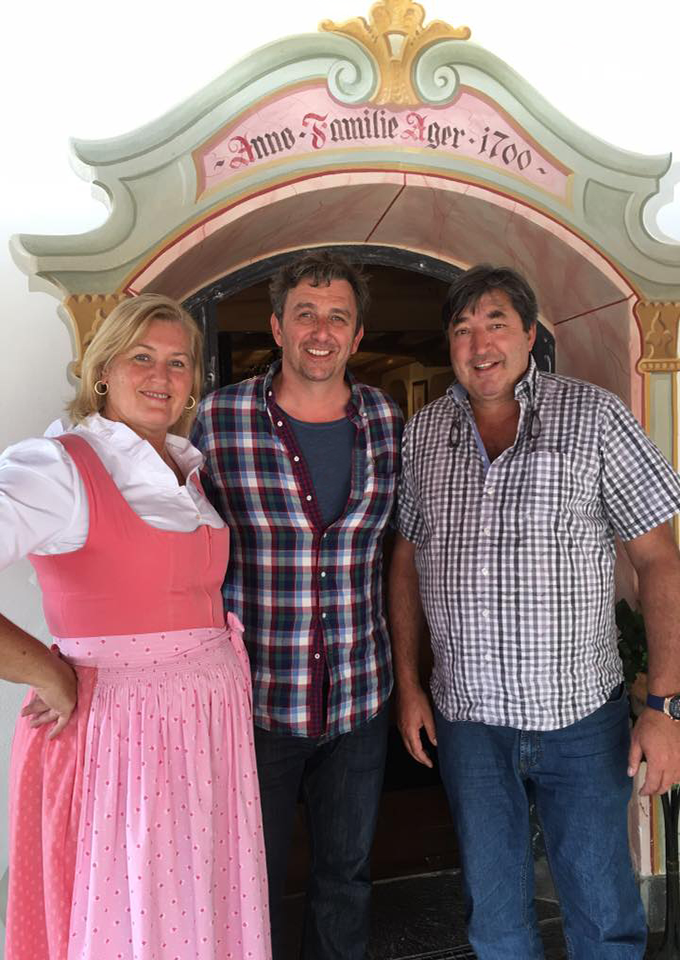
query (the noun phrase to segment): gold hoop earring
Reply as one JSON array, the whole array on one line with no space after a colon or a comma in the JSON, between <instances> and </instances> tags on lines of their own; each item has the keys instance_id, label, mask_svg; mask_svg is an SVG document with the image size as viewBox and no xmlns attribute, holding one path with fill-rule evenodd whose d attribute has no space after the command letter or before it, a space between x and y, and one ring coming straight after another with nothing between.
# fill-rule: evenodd
<instances>
[{"instance_id":1,"label":"gold hoop earring","mask_svg":"<svg viewBox=\"0 0 680 960\"><path fill-rule=\"evenodd\" d=\"M188 401L189 400L190 402L186 405L184 409L188 411L188 410L192 410L196 405L196 399L192 396L194 395L189 395Z\"/></svg>"},{"instance_id":2,"label":"gold hoop earring","mask_svg":"<svg viewBox=\"0 0 680 960\"><path fill-rule=\"evenodd\" d=\"M100 396L105 396L108 392L109 388L108 383L101 380L97 380L94 385L94 390L96 394ZM104 389L99 389L101 387Z\"/></svg>"}]
</instances>

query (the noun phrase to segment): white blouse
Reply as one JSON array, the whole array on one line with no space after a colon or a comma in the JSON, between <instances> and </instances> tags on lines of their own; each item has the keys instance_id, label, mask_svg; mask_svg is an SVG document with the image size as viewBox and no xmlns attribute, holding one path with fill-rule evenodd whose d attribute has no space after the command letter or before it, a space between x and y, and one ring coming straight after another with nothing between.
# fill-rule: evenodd
<instances>
[{"instance_id":1,"label":"white blouse","mask_svg":"<svg viewBox=\"0 0 680 960\"><path fill-rule=\"evenodd\" d=\"M78 470L63 446L54 438L67 432L85 437L99 457L126 501L142 520L159 529L178 532L191 532L204 523L217 529L224 526L223 520L196 487L193 478L202 465L204 457L187 439L168 434L165 446L187 480L184 487L153 447L123 423L110 421L95 413L75 428L55 421L41 438L29 439L8 447L0 457L0 569L30 553L49 555L71 552L84 545L88 534L89 516L87 496Z\"/></svg>"}]
</instances>

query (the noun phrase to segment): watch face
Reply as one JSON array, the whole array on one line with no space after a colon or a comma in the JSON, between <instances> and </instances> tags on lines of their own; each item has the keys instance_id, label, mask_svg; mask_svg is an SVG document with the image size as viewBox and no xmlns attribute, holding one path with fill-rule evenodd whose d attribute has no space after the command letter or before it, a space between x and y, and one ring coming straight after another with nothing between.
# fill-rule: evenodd
<instances>
[{"instance_id":1,"label":"watch face","mask_svg":"<svg viewBox=\"0 0 680 960\"><path fill-rule=\"evenodd\" d=\"M668 707L670 716L676 720L680 720L680 694L677 694L669 698L669 702Z\"/></svg>"}]
</instances>

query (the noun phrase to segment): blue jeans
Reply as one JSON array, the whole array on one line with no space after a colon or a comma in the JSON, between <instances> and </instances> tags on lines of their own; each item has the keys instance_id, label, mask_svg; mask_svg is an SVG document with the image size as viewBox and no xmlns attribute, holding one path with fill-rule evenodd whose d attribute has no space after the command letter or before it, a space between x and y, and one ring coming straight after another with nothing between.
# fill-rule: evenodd
<instances>
[{"instance_id":1,"label":"blue jeans","mask_svg":"<svg viewBox=\"0 0 680 960\"><path fill-rule=\"evenodd\" d=\"M628 699L621 687L598 711L566 728L547 732L525 731L470 722L449 722L436 710L439 763L461 848L470 941L480 960L541 960L543 953L534 910L534 881L528 804L533 798L542 825L548 859L561 905L568 956L574 960L629 960L645 956L646 923L630 860L627 829L627 806L632 787L626 772L629 741Z\"/></svg>"},{"instance_id":2,"label":"blue jeans","mask_svg":"<svg viewBox=\"0 0 680 960\"><path fill-rule=\"evenodd\" d=\"M301 957L305 960L365 960L370 927L370 858L384 773L389 713L385 707L375 718L351 732L328 741L278 734L255 727L255 744L261 795L268 876L274 960L283 960L283 898L295 811L300 787L306 810L311 852L311 870L307 889Z\"/></svg>"}]
</instances>

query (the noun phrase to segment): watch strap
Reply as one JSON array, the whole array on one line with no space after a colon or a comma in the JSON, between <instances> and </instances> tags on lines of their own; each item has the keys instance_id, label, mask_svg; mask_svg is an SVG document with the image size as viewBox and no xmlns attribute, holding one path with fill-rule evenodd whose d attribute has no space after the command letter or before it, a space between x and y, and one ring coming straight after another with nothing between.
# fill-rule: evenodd
<instances>
[{"instance_id":1,"label":"watch strap","mask_svg":"<svg viewBox=\"0 0 680 960\"><path fill-rule=\"evenodd\" d=\"M659 696L648 693L646 701L646 705L651 708L665 713L665 706L666 698L662 696Z\"/></svg>"},{"instance_id":2,"label":"watch strap","mask_svg":"<svg viewBox=\"0 0 680 960\"><path fill-rule=\"evenodd\" d=\"M671 719L676 722L680 722L680 694L676 693L666 697L659 696L648 693L646 703L649 707L662 712Z\"/></svg>"}]
</instances>

